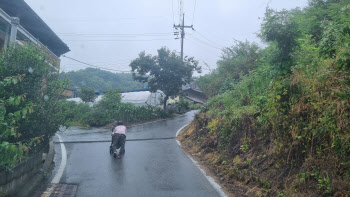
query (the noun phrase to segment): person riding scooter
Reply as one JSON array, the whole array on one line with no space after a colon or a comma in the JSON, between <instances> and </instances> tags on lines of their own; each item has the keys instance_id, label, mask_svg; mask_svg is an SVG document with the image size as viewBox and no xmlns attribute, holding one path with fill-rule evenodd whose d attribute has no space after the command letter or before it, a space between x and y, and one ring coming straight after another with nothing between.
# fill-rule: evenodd
<instances>
[{"instance_id":1,"label":"person riding scooter","mask_svg":"<svg viewBox=\"0 0 350 197\"><path fill-rule=\"evenodd\" d=\"M123 124L123 122L119 121L118 120L117 125L113 130L111 134L112 138L112 145L114 154L113 154L116 159L117 155L119 159L121 154L122 155L125 154L125 145L127 129L126 128ZM118 156L117 154L117 149L119 149L120 147L120 151Z\"/></svg>"}]
</instances>

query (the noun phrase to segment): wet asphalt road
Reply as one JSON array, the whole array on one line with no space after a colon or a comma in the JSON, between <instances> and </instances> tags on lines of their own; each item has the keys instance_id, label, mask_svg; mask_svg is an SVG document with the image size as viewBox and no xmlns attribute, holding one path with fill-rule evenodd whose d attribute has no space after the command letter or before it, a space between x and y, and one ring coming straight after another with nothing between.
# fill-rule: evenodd
<instances>
[{"instance_id":1,"label":"wet asphalt road","mask_svg":"<svg viewBox=\"0 0 350 197\"><path fill-rule=\"evenodd\" d=\"M139 196L165 197L166 196L194 196L209 197L220 196L210 184L201 172L183 152L174 139L164 139L166 140L136 141L126 141L126 153L124 157L120 159L113 158L109 153L109 148L110 142L78 143L66 143L65 146L67 150L67 163L62 177L59 183L72 184L78 184L77 197L98 196L124 196L128 197ZM179 129L193 119L194 112L189 112L185 116L177 117L173 119L136 126L128 128L127 140L134 139L165 138L174 137ZM104 129L84 129L73 127L64 132L59 134L65 142L81 142L105 140L111 140L110 130ZM61 160L61 153L60 144L55 144L55 162L57 165L54 174ZM58 141L57 136L54 141Z\"/></svg>"}]
</instances>

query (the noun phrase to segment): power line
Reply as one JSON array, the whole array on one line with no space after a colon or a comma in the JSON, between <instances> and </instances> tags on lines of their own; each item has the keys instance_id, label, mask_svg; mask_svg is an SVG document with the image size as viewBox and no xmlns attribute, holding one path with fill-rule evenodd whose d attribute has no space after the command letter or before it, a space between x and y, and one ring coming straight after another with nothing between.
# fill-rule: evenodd
<instances>
[{"instance_id":1,"label":"power line","mask_svg":"<svg viewBox=\"0 0 350 197\"><path fill-rule=\"evenodd\" d=\"M58 36L65 37L77 37L94 38L134 38L151 37L167 37L172 36L172 34L162 35L83 35L75 34L77 35L70 34L72 35L60 35Z\"/></svg>"},{"instance_id":2,"label":"power line","mask_svg":"<svg viewBox=\"0 0 350 197\"><path fill-rule=\"evenodd\" d=\"M98 68L106 70L108 70L112 71L125 73L126 72L131 72L129 71L124 71L115 69L105 68L97 66L81 61L74 58L69 57L65 55L62 56L66 58L80 63L91 67Z\"/></svg>"},{"instance_id":3,"label":"power line","mask_svg":"<svg viewBox=\"0 0 350 197\"><path fill-rule=\"evenodd\" d=\"M196 5L196 1L198 0L195 0L194 8L192 20L192 24L193 26L195 15Z\"/></svg>"},{"instance_id":4,"label":"power line","mask_svg":"<svg viewBox=\"0 0 350 197\"><path fill-rule=\"evenodd\" d=\"M121 42L126 42L124 41L130 42L128 41L132 42L136 41L139 42L154 41L165 41L174 40L172 39L155 39L139 40L109 40L105 39L91 40L68 40L64 39L64 41L75 41L88 42L92 41L91 42L116 42L114 41Z\"/></svg>"},{"instance_id":5,"label":"power line","mask_svg":"<svg viewBox=\"0 0 350 197\"><path fill-rule=\"evenodd\" d=\"M81 65L80 63L80 65L76 63L77 64L62 64L63 66L68 67L73 67L71 68L78 66L82 67L81 66L87 67L85 66L87 65ZM118 68L123 69L125 68L126 69L130 68L129 67L129 65L114 65L106 64L104 65L113 66L118 66ZM95 65L95 67L101 67L99 65Z\"/></svg>"},{"instance_id":6,"label":"power line","mask_svg":"<svg viewBox=\"0 0 350 197\"><path fill-rule=\"evenodd\" d=\"M206 62L206 61L203 60L199 58L195 58L195 59L203 62L203 64L208 68L204 68L202 67L203 70L209 70L211 73L212 69ZM190 57L192 55L186 54L185 55Z\"/></svg>"},{"instance_id":7,"label":"power line","mask_svg":"<svg viewBox=\"0 0 350 197\"><path fill-rule=\"evenodd\" d=\"M63 22L70 21L109 21L126 20L133 20L138 18L132 17L126 17L124 18L45 18L45 21L65 21Z\"/></svg>"},{"instance_id":8,"label":"power line","mask_svg":"<svg viewBox=\"0 0 350 197\"><path fill-rule=\"evenodd\" d=\"M163 19L165 18L169 18L169 16L142 16L142 18L141 17L137 18L136 17L122 18L59 18L53 19L55 18L50 19L50 18L45 19L45 21L56 22L115 22L125 20L134 20L138 19L151 18L159 18Z\"/></svg>"},{"instance_id":9,"label":"power line","mask_svg":"<svg viewBox=\"0 0 350 197\"><path fill-rule=\"evenodd\" d=\"M174 0L172 0L172 12L173 20L173 24L175 24L175 20L174 11L174 7L173 3L174 5Z\"/></svg>"},{"instance_id":10,"label":"power line","mask_svg":"<svg viewBox=\"0 0 350 197\"><path fill-rule=\"evenodd\" d=\"M212 43L221 47L222 48L224 48L224 46L222 46L222 45L215 42L209 39L202 34L196 30L195 29L195 33L199 34L199 35L208 41Z\"/></svg>"},{"instance_id":11,"label":"power line","mask_svg":"<svg viewBox=\"0 0 350 197\"><path fill-rule=\"evenodd\" d=\"M197 38L192 35L189 35L190 37L191 38L195 41L200 42L200 43L209 47L216 48L214 49L222 50L222 49L211 44Z\"/></svg>"},{"instance_id":12,"label":"power line","mask_svg":"<svg viewBox=\"0 0 350 197\"><path fill-rule=\"evenodd\" d=\"M182 0L178 0L178 11L179 19L179 23L181 23L181 2L180 1Z\"/></svg>"},{"instance_id":13,"label":"power line","mask_svg":"<svg viewBox=\"0 0 350 197\"><path fill-rule=\"evenodd\" d=\"M98 64L110 65L121 66L129 66L129 64L131 61L130 62L126 62L116 63L102 62L96 63L98 62L92 63L90 63L95 65L98 66ZM67 65L76 65L76 63L72 63L74 64L64 64Z\"/></svg>"},{"instance_id":14,"label":"power line","mask_svg":"<svg viewBox=\"0 0 350 197\"><path fill-rule=\"evenodd\" d=\"M168 36L173 34L173 32L165 32L163 33L148 33L130 34L111 34L93 33L88 33L90 34L84 33L59 33L56 35L65 36L91 36L108 37L118 37L118 36L122 37L126 37L135 36L135 37L140 36Z\"/></svg>"},{"instance_id":15,"label":"power line","mask_svg":"<svg viewBox=\"0 0 350 197\"><path fill-rule=\"evenodd\" d=\"M212 45L212 44L202 40L192 35L189 36L194 40L203 44L210 47L221 50L221 48L217 47L218 46Z\"/></svg>"}]
</instances>

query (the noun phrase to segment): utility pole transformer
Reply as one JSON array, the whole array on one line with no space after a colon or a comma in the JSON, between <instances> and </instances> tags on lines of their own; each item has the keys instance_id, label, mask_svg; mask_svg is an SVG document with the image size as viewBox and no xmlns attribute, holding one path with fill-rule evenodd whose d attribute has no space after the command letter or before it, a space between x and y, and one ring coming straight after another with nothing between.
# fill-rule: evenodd
<instances>
[{"instance_id":1,"label":"utility pole transformer","mask_svg":"<svg viewBox=\"0 0 350 197\"><path fill-rule=\"evenodd\" d=\"M193 25L189 26L185 26L184 23L185 15L183 12L182 24L176 25L174 23L174 28L176 29L180 28L181 30L181 59L183 62L183 49L185 34L185 28L190 28L194 30Z\"/></svg>"}]
</instances>

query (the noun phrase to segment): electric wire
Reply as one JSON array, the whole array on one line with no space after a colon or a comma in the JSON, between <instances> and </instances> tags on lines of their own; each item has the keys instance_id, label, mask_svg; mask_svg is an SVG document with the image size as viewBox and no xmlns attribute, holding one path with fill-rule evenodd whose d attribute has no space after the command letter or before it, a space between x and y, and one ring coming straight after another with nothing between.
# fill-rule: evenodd
<instances>
[{"instance_id":1,"label":"electric wire","mask_svg":"<svg viewBox=\"0 0 350 197\"><path fill-rule=\"evenodd\" d=\"M57 35L64 36L77 36L96 37L94 36L103 37L119 37L117 36L124 37L136 37L141 36L139 37L148 36L168 36L173 34L173 32L165 32L163 33L147 33L123 34L110 34L92 33L88 33L90 34L84 33L57 33Z\"/></svg>"},{"instance_id":2,"label":"electric wire","mask_svg":"<svg viewBox=\"0 0 350 197\"><path fill-rule=\"evenodd\" d=\"M179 24L182 25L181 14L182 16L182 0L179 0Z\"/></svg>"},{"instance_id":3,"label":"electric wire","mask_svg":"<svg viewBox=\"0 0 350 197\"><path fill-rule=\"evenodd\" d=\"M204 68L202 67L203 70L207 70L211 71L215 69L211 68L207 62L208 61L205 61L202 59L196 57L195 59L199 61L200 62L202 62L202 64L206 65L204 66L208 68ZM185 53L185 57L186 56L190 57L190 55ZM201 45L200 47L202 47ZM205 58L207 58L206 56Z\"/></svg>"},{"instance_id":4,"label":"electric wire","mask_svg":"<svg viewBox=\"0 0 350 197\"><path fill-rule=\"evenodd\" d=\"M105 70L107 70L116 72L120 72L124 73L129 72L131 71L124 71L116 69L105 68L103 67L97 66L84 62L68 56L64 55L62 56L66 58L80 63L91 67L98 68Z\"/></svg>"},{"instance_id":5,"label":"electric wire","mask_svg":"<svg viewBox=\"0 0 350 197\"><path fill-rule=\"evenodd\" d=\"M166 35L154 35L142 36L126 35L101 35L103 36L99 35L61 35L59 36L66 37L85 37L102 38L115 38L115 37L119 38L123 38L123 37L127 38L131 38L148 37L164 37L173 36L170 34Z\"/></svg>"},{"instance_id":6,"label":"electric wire","mask_svg":"<svg viewBox=\"0 0 350 197\"><path fill-rule=\"evenodd\" d=\"M193 26L195 16L196 4L197 0L195 0L194 8L193 12L192 23Z\"/></svg>"},{"instance_id":7,"label":"electric wire","mask_svg":"<svg viewBox=\"0 0 350 197\"><path fill-rule=\"evenodd\" d=\"M197 38L192 35L189 35L190 38L206 46L214 48L219 50L223 50L222 49L211 44Z\"/></svg>"},{"instance_id":8,"label":"electric wire","mask_svg":"<svg viewBox=\"0 0 350 197\"><path fill-rule=\"evenodd\" d=\"M211 42L211 43L216 45L220 47L220 48L224 48L224 46L222 46L222 45L215 42L209 39L202 34L196 30L194 32L196 33L205 39L209 42Z\"/></svg>"},{"instance_id":9,"label":"electric wire","mask_svg":"<svg viewBox=\"0 0 350 197\"><path fill-rule=\"evenodd\" d=\"M168 41L173 40L173 38L169 39L155 39L139 40L115 40L105 39L89 40L81 40L83 39L77 40L69 40L63 39L64 41L69 42L79 41L84 42L136 42L134 41L139 42L156 41Z\"/></svg>"},{"instance_id":10,"label":"electric wire","mask_svg":"<svg viewBox=\"0 0 350 197\"><path fill-rule=\"evenodd\" d=\"M62 66L64 66L66 68L71 68L82 67L86 68L86 65L71 64L62 64ZM118 65L118 68L122 69L126 68L124 69L129 69L129 65ZM95 65L96 67L100 67L101 66ZM109 65L108 63L108 66L115 66L113 65Z\"/></svg>"},{"instance_id":11,"label":"electric wire","mask_svg":"<svg viewBox=\"0 0 350 197\"><path fill-rule=\"evenodd\" d=\"M87 22L94 21L109 21L126 20L133 20L138 18L132 17L134 18L128 17L130 18L90 18L92 19L84 18L46 18L45 21L53 21L57 22L56 21L60 22L75 21L89 21Z\"/></svg>"},{"instance_id":12,"label":"electric wire","mask_svg":"<svg viewBox=\"0 0 350 197\"><path fill-rule=\"evenodd\" d=\"M205 60L199 58L194 58L199 61L200 61L204 62L202 63L208 68L204 68L202 67L203 70L209 70L211 72L213 69L205 62L207 61L203 61ZM188 57L193 57L193 56L186 53L183 54Z\"/></svg>"},{"instance_id":13,"label":"electric wire","mask_svg":"<svg viewBox=\"0 0 350 197\"><path fill-rule=\"evenodd\" d=\"M50 19L50 18L45 19L45 21L54 22L116 22L126 20L132 20L148 18L161 18L159 19L169 18L169 16L142 16L142 18L131 17L127 18L89 18L91 19L87 18L54 18Z\"/></svg>"},{"instance_id":14,"label":"electric wire","mask_svg":"<svg viewBox=\"0 0 350 197\"><path fill-rule=\"evenodd\" d=\"M123 62L117 63L103 62L98 62L90 63L95 65L98 66L98 64L109 65L121 66L125 65L128 66L129 65L131 61L129 62ZM70 65L77 65L75 64L64 64L69 66Z\"/></svg>"},{"instance_id":15,"label":"electric wire","mask_svg":"<svg viewBox=\"0 0 350 197\"><path fill-rule=\"evenodd\" d=\"M173 23L175 26L175 20L174 11L174 7L173 3L174 5L174 0L172 0L172 13L173 19Z\"/></svg>"},{"instance_id":16,"label":"electric wire","mask_svg":"<svg viewBox=\"0 0 350 197\"><path fill-rule=\"evenodd\" d=\"M192 35L190 37L194 40L204 45L217 49L221 50L221 48L217 47L218 46L212 45L212 44L202 40Z\"/></svg>"}]
</instances>

